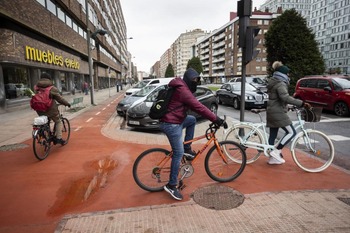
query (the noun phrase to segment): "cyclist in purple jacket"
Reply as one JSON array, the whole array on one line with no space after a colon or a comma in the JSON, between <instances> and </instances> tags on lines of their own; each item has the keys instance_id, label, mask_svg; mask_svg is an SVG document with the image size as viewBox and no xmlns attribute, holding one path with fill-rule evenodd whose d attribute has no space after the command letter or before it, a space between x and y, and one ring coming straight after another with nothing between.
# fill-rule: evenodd
<instances>
[{"instance_id":1,"label":"cyclist in purple jacket","mask_svg":"<svg viewBox=\"0 0 350 233\"><path fill-rule=\"evenodd\" d=\"M191 144L184 145L183 142L193 139L196 121L195 117L186 113L189 109L196 112L209 120L220 126L224 124L224 120L218 117L205 106L197 100L193 94L196 90L200 79L199 73L190 67L184 74L183 79L178 77L173 79L169 84L169 87L173 87L175 90L169 103L168 108L169 112L164 115L160 120L160 128L166 135L172 148L173 154L171 165L170 177L169 182L163 189L170 194L175 200L180 200L184 199L177 187L178 183L178 176L181 159L185 155L189 159L194 159L196 153L191 148ZM185 139L182 138L182 134L184 127L186 130L185 135Z\"/></svg>"}]
</instances>

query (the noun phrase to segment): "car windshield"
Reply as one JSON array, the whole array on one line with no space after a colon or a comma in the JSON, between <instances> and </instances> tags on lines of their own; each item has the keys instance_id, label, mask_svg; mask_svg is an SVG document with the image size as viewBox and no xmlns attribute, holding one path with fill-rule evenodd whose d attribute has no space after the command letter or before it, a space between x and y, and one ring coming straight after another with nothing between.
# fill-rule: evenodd
<instances>
[{"instance_id":1,"label":"car windshield","mask_svg":"<svg viewBox=\"0 0 350 233\"><path fill-rule=\"evenodd\" d=\"M234 84L232 84L232 87L234 91L241 91L241 82L237 82ZM248 83L246 83L245 87L245 91L256 91L257 89L255 87Z\"/></svg>"},{"instance_id":2,"label":"car windshield","mask_svg":"<svg viewBox=\"0 0 350 233\"><path fill-rule=\"evenodd\" d=\"M334 78L334 81L338 83L339 86L343 89L350 89L350 81L346 79L342 78Z\"/></svg>"},{"instance_id":3,"label":"car windshield","mask_svg":"<svg viewBox=\"0 0 350 233\"><path fill-rule=\"evenodd\" d=\"M263 80L261 78L257 77L246 77L246 81L250 83L254 82L253 83L261 84L265 84Z\"/></svg>"},{"instance_id":4,"label":"car windshield","mask_svg":"<svg viewBox=\"0 0 350 233\"><path fill-rule=\"evenodd\" d=\"M138 91L131 96L143 97L149 94L152 90L156 88L156 86L150 85L148 86L147 86Z\"/></svg>"},{"instance_id":5,"label":"car windshield","mask_svg":"<svg viewBox=\"0 0 350 233\"><path fill-rule=\"evenodd\" d=\"M142 88L146 86L149 81L145 80L143 81L142 81L135 85L134 88Z\"/></svg>"}]
</instances>

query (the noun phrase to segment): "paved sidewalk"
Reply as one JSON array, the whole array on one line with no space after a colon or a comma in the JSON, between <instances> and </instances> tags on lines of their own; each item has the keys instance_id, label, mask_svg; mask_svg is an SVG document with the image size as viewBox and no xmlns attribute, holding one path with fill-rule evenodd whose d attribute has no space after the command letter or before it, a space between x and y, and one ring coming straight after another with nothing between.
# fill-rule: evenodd
<instances>
[{"instance_id":1,"label":"paved sidewalk","mask_svg":"<svg viewBox=\"0 0 350 233\"><path fill-rule=\"evenodd\" d=\"M55 232L56 233L76 233L81 232L88 233L117 232L153 233L174 232L210 233L217 232L291 232L299 233L304 232L342 232L346 233L350 232L350 205L350 190L339 190L337 191L297 191L273 193L264 193L245 195L245 199L243 204L236 208L225 210L215 210L204 208L193 201L168 205L150 206L139 208L122 209L109 211L66 216L60 223ZM347 204L337 198L349 201Z\"/></svg>"}]
</instances>

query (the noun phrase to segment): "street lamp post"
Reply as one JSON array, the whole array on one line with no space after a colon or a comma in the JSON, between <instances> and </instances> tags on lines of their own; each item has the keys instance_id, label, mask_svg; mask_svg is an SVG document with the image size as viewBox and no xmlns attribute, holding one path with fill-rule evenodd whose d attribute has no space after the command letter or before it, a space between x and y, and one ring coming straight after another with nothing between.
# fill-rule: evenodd
<instances>
[{"instance_id":1,"label":"street lamp post","mask_svg":"<svg viewBox=\"0 0 350 233\"><path fill-rule=\"evenodd\" d=\"M91 104L94 105L95 105L94 100L94 81L92 73L92 68L93 63L91 55L91 49L90 38L95 39L97 35L98 34L102 35L106 35L108 33L106 30L100 29L96 30L95 32L90 35L91 32L89 28L89 15L88 4L88 0L86 0L85 3L86 17L87 35L87 41L88 57L89 75L89 76L91 83L91 89L90 93L91 97Z\"/></svg>"}]
</instances>

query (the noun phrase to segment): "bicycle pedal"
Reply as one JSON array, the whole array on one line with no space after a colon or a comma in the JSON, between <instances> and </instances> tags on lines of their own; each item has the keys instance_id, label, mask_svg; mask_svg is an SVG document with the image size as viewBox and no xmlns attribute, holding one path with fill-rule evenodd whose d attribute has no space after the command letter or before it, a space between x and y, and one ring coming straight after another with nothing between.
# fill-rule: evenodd
<instances>
[{"instance_id":1,"label":"bicycle pedal","mask_svg":"<svg viewBox=\"0 0 350 233\"><path fill-rule=\"evenodd\" d=\"M182 186L178 187L179 190L183 190L186 186L184 183Z\"/></svg>"}]
</instances>

